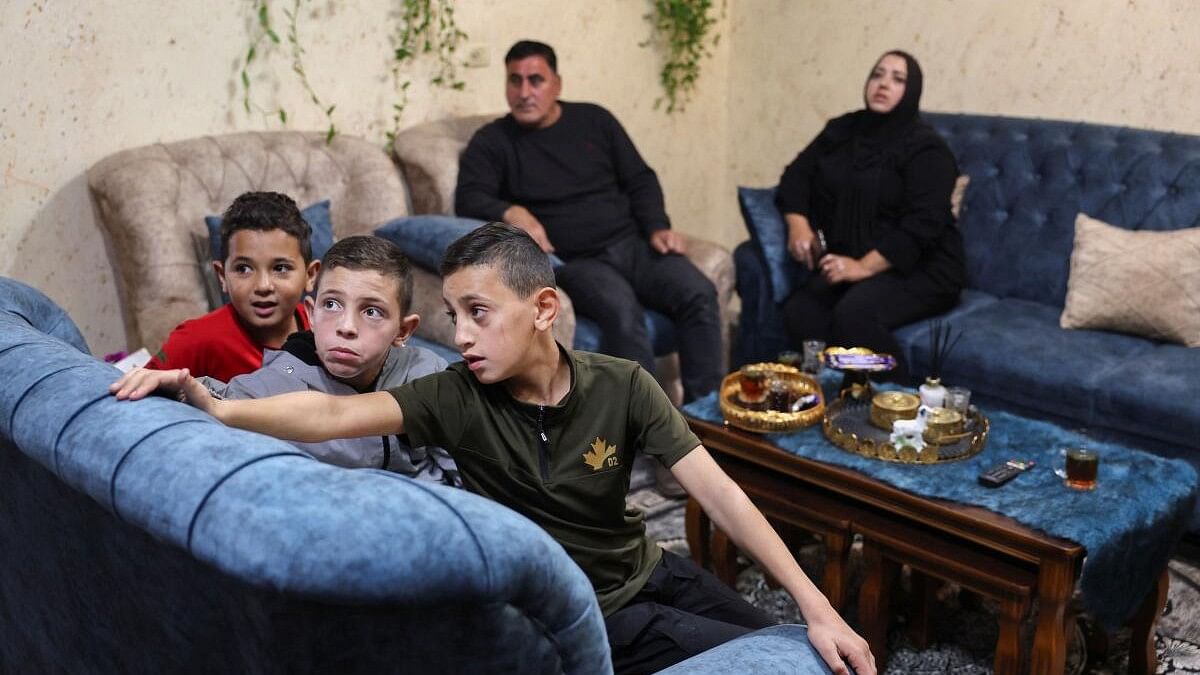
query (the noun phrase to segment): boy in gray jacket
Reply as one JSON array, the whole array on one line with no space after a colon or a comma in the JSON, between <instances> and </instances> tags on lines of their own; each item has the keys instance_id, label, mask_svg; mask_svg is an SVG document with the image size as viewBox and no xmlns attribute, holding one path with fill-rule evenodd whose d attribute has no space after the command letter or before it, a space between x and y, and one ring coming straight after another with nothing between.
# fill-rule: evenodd
<instances>
[{"instance_id":1,"label":"boy in gray jacket","mask_svg":"<svg viewBox=\"0 0 1200 675\"><path fill-rule=\"evenodd\" d=\"M314 297L304 299L313 330L291 334L280 350L265 350L261 369L233 378L228 384L209 378L200 378L216 397L232 399L263 398L288 392L313 391L342 395L385 390L445 369L448 362L429 350L404 344L420 323L418 314L407 314L412 299L412 268L405 254L391 241L372 236L351 236L335 243L322 259ZM454 461L443 448L430 446L412 448L402 436L371 436L310 443L292 443L322 461L350 468L363 467L384 468L415 478L462 486ZM146 371L145 375L153 378L158 371Z\"/></svg>"}]
</instances>

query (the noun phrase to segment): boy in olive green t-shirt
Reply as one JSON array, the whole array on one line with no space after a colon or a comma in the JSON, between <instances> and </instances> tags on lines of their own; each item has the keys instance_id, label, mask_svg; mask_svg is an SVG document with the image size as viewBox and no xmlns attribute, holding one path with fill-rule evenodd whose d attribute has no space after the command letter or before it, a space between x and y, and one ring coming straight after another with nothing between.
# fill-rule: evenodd
<instances>
[{"instance_id":1,"label":"boy in olive green t-shirt","mask_svg":"<svg viewBox=\"0 0 1200 675\"><path fill-rule=\"evenodd\" d=\"M617 672L653 672L771 622L768 617L690 561L662 550L646 538L642 514L624 506L633 459L638 450L652 455L667 466L713 521L790 592L807 621L809 641L835 673L847 673L847 662L861 675L873 675L876 669L866 642L849 628L799 566L763 516L710 457L654 380L634 362L562 348L550 333L560 305L549 260L529 235L512 226L492 222L459 239L447 249L442 267L444 301L456 326L455 342L465 359L445 370L388 391L338 397L308 391L255 400L218 401L183 370L176 381L191 403L227 424L291 440L313 442L335 438L406 433L414 444L443 446L453 455L467 487L531 518L556 539L593 582L604 616ZM118 398L139 398L152 392L126 376L113 387Z\"/></svg>"}]
</instances>

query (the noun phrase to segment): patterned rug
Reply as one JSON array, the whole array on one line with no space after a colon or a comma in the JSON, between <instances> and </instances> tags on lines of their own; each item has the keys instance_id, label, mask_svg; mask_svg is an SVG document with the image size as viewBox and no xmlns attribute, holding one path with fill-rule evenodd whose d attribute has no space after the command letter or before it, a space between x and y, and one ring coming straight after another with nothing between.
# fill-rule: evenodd
<instances>
[{"instance_id":1,"label":"patterned rug","mask_svg":"<svg viewBox=\"0 0 1200 675\"><path fill-rule=\"evenodd\" d=\"M912 673L924 675L940 674L973 675L990 673L997 630L994 606L985 600L982 604L960 601L955 588L942 588L942 600L930 647L918 651L908 643L899 620L889 636L890 654L886 674L895 675ZM1186 543L1169 564L1170 586L1167 605L1157 627L1156 643L1159 660L1158 673L1200 673L1200 547ZM648 535L665 548L685 556L689 554L684 531L684 500L666 498L655 489L652 461L639 458L634 470L628 503L646 513ZM1119 675L1127 672L1129 638L1127 630L1103 641L1095 624L1085 616L1079 619L1069 646L1067 674L1076 675ZM758 567L747 564L738 577L738 589L748 600L783 622L797 622L800 617L796 607L784 590L768 588ZM861 559L852 551L850 570L850 590L845 617L853 626L857 622L857 589L861 581ZM796 550L797 558L810 576L819 580L823 550L817 541ZM1086 646L1090 641L1096 654L1089 658ZM899 613L903 613L903 592L898 599ZM1031 638L1032 626L1027 626L1027 639Z\"/></svg>"}]
</instances>

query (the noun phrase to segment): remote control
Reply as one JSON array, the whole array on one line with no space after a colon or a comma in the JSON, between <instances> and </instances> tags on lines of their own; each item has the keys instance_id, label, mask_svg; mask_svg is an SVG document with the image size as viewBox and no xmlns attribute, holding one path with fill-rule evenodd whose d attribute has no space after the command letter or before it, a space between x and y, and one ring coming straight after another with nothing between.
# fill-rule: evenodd
<instances>
[{"instance_id":1,"label":"remote control","mask_svg":"<svg viewBox=\"0 0 1200 675\"><path fill-rule=\"evenodd\" d=\"M979 475L978 480L981 484L987 487L998 487L1010 481L1020 473L1032 467L1036 463L1031 460L1027 461L1010 460L1001 465L995 467Z\"/></svg>"}]
</instances>

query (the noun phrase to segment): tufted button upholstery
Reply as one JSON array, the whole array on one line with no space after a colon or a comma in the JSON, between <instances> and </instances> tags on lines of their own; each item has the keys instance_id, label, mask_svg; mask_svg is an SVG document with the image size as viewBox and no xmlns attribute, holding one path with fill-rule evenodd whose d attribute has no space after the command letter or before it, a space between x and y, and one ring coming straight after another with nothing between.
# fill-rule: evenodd
<instances>
[{"instance_id":1,"label":"tufted button upholstery","mask_svg":"<svg viewBox=\"0 0 1200 675\"><path fill-rule=\"evenodd\" d=\"M964 234L970 286L998 296L1030 300L1061 307L1065 297L1075 217L1079 211L1127 229L1173 230L1200 224L1200 137L1064 121L934 113L923 117L944 136L958 160L961 170L972 177L959 224ZM1003 265L988 264L995 256L1007 259Z\"/></svg>"},{"instance_id":2,"label":"tufted button upholstery","mask_svg":"<svg viewBox=\"0 0 1200 675\"><path fill-rule=\"evenodd\" d=\"M337 237L369 233L382 222L408 213L406 187L386 153L364 139L339 134L327 144L323 132L242 132L124 150L102 159L87 171L88 183L100 214L100 220L112 241L130 346L156 348L179 322L208 311L193 236L207 237L203 217L222 212L238 194L252 190L283 191L303 206L320 200L331 199L333 228Z\"/></svg>"}]
</instances>

